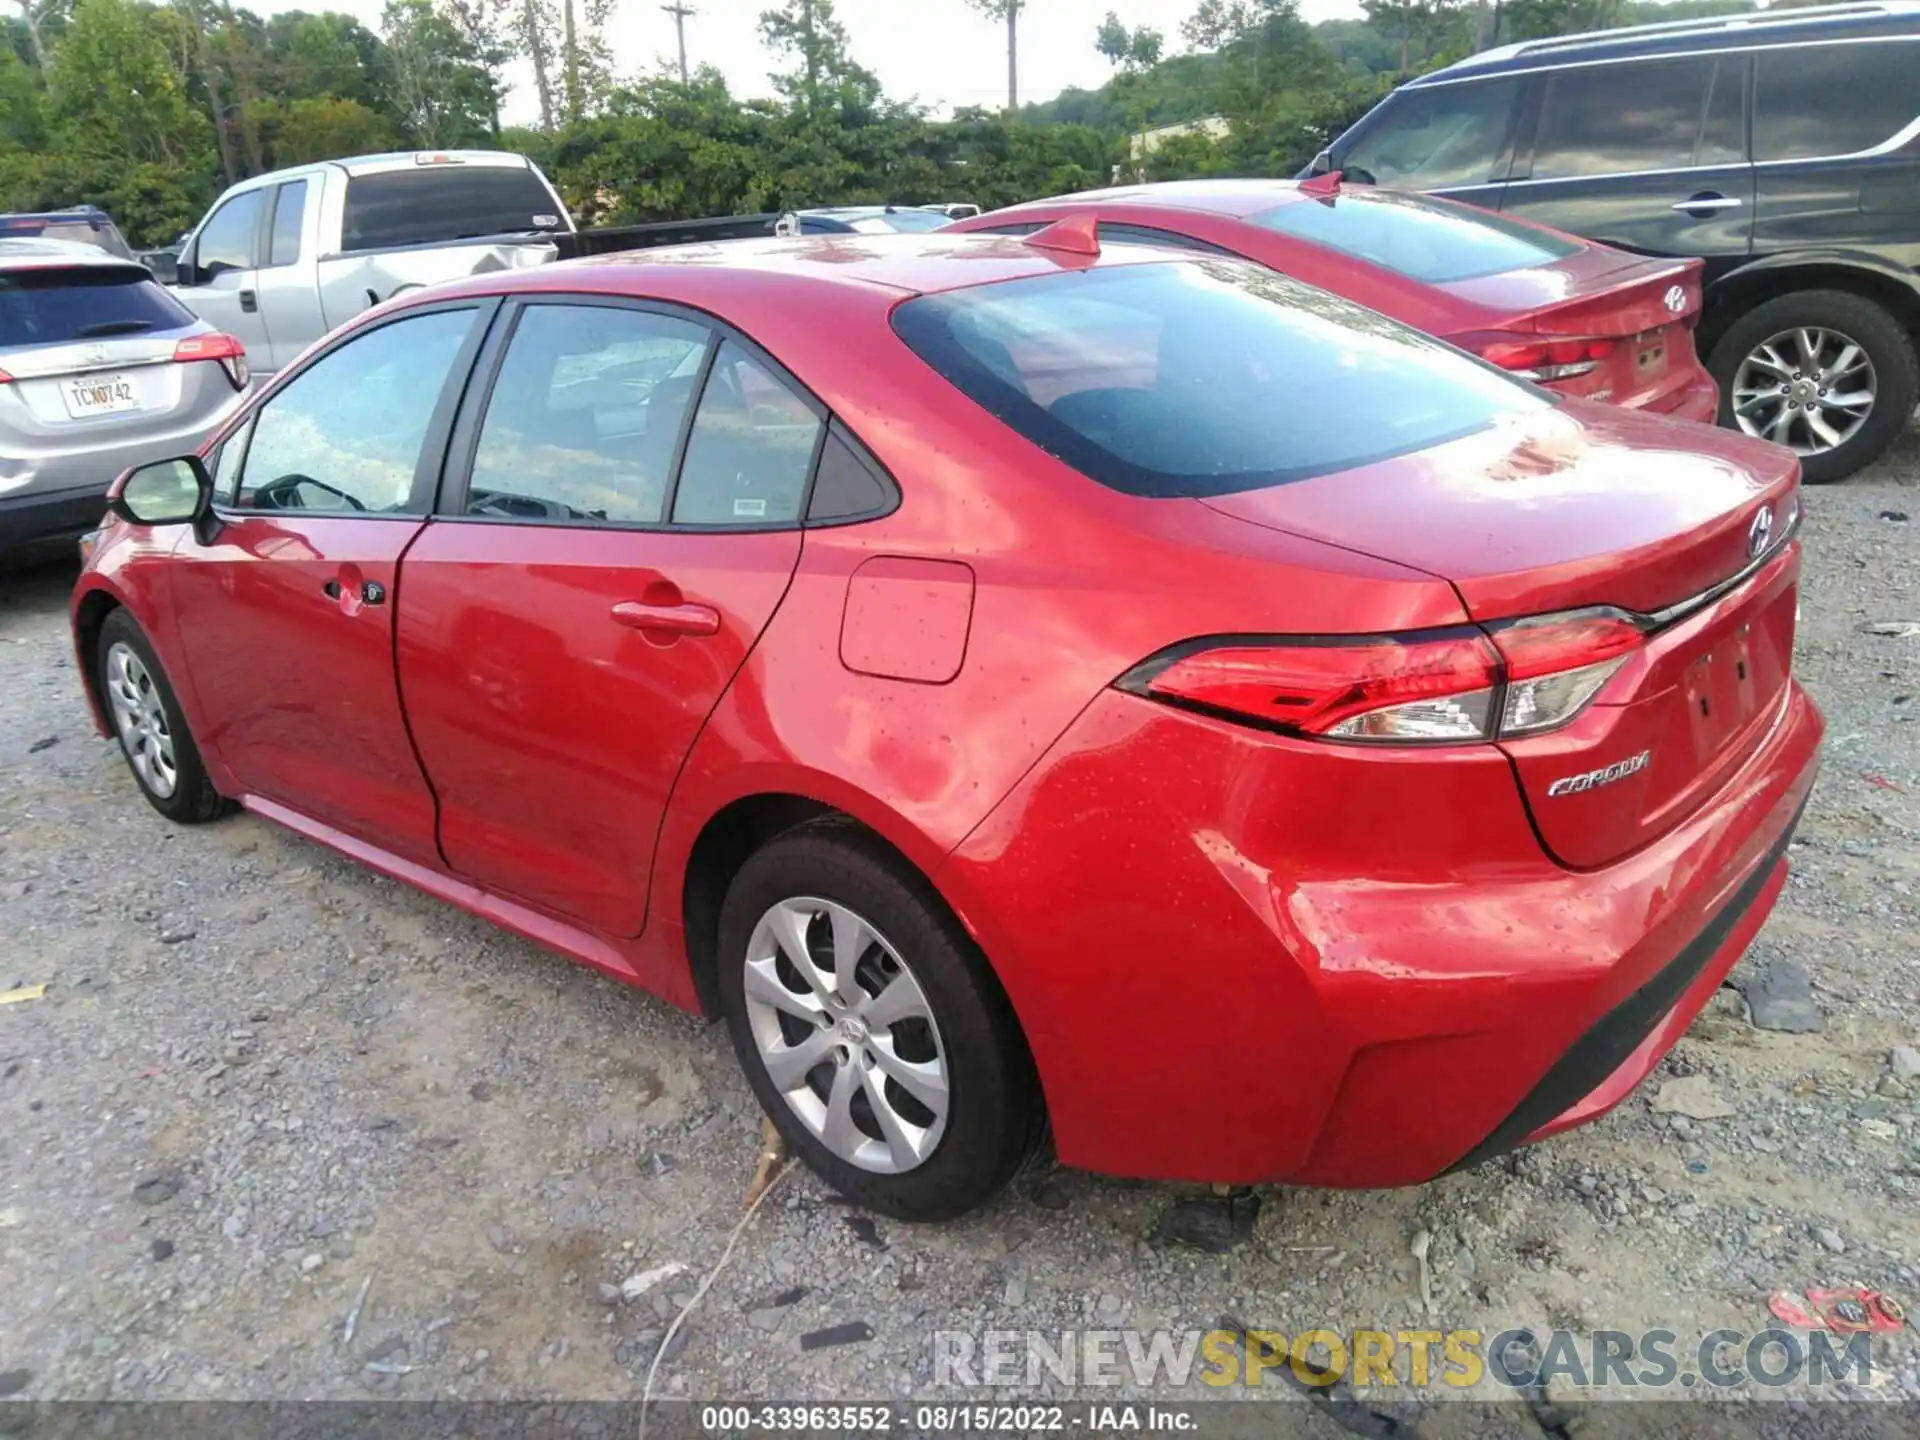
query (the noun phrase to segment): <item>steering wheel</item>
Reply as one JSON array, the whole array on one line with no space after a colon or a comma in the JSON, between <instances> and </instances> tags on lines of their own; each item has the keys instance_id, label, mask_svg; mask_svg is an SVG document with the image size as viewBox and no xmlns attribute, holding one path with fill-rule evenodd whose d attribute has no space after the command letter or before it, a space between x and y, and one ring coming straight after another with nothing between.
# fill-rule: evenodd
<instances>
[{"instance_id":1,"label":"steering wheel","mask_svg":"<svg viewBox=\"0 0 1920 1440\"><path fill-rule=\"evenodd\" d=\"M365 512L366 506L353 495L302 473L293 472L277 477L253 492L257 508L292 509L309 509L298 492L300 486L308 485L339 498L352 510ZM258 502L270 498L270 503L263 505Z\"/></svg>"}]
</instances>

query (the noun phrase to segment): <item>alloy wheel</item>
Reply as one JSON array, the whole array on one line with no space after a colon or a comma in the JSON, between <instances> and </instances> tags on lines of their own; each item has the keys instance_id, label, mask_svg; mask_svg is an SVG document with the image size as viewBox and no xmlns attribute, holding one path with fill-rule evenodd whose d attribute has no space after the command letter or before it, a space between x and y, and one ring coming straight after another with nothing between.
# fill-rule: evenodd
<instances>
[{"instance_id":1,"label":"alloy wheel","mask_svg":"<svg viewBox=\"0 0 1920 1440\"><path fill-rule=\"evenodd\" d=\"M1798 327L1778 333L1754 348L1741 362L1732 379L1732 411L1743 432L1781 444L1804 456L1833 449L1849 440L1872 414L1877 392L1875 368L1863 347L1843 333L1825 327Z\"/></svg>"},{"instance_id":2,"label":"alloy wheel","mask_svg":"<svg viewBox=\"0 0 1920 1440\"><path fill-rule=\"evenodd\" d=\"M160 694L138 653L122 641L112 644L106 658L107 690L118 734L131 764L142 784L155 796L163 800L173 795L178 779L173 737Z\"/></svg>"},{"instance_id":3,"label":"alloy wheel","mask_svg":"<svg viewBox=\"0 0 1920 1440\"><path fill-rule=\"evenodd\" d=\"M949 1116L949 1069L937 1024L925 992L897 950L870 922L841 904L819 898L793 897L772 905L755 924L743 961L746 1018L765 1072L799 1121L835 1156L865 1171L900 1174L925 1163L939 1143Z\"/></svg>"}]
</instances>

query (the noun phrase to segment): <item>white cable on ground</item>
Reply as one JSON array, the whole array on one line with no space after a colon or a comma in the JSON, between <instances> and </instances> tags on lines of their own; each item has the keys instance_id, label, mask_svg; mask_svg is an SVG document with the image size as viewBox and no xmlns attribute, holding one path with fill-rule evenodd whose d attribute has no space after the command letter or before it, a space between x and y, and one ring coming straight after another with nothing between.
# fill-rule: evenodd
<instances>
[{"instance_id":1,"label":"white cable on ground","mask_svg":"<svg viewBox=\"0 0 1920 1440\"><path fill-rule=\"evenodd\" d=\"M752 1221L759 1208L796 1166L790 1159L774 1175L733 1229L719 1258L671 1323L649 1368L644 1387L637 1440L645 1440L649 1407L657 1372L683 1322L704 1297L728 1262L740 1237Z\"/></svg>"}]
</instances>

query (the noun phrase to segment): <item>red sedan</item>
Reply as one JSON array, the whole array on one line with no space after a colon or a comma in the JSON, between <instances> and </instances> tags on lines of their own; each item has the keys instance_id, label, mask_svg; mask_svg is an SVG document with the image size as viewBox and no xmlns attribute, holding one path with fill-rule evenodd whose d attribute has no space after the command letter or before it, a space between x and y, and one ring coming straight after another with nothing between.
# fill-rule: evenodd
<instances>
[{"instance_id":1,"label":"red sedan","mask_svg":"<svg viewBox=\"0 0 1920 1440\"><path fill-rule=\"evenodd\" d=\"M1022 205L959 221L950 230L1022 235L1062 220L1097 221L1101 234L1115 240L1239 256L1376 309L1559 393L1713 424L1719 390L1696 354L1693 331L1701 309L1701 261L1641 257L1538 225L1440 198L1343 183L1337 174L1307 181L1235 180L1170 182L1079 194Z\"/></svg>"},{"instance_id":2,"label":"red sedan","mask_svg":"<svg viewBox=\"0 0 1920 1440\"><path fill-rule=\"evenodd\" d=\"M477 277L374 309L302 357L203 454L124 476L72 602L77 653L102 733L117 734L146 799L173 821L209 821L236 804L681 1006L724 1019L754 1090L797 1152L850 1197L902 1217L957 1215L1003 1186L1050 1126L1066 1163L1139 1176L1360 1186L1412 1183L1592 1117L1623 1098L1675 1040L1758 929L1784 883L1788 840L1813 778L1822 721L1790 674L1799 560L1796 459L1759 441L1547 396L1374 312L1244 262L1088 243L1070 226L1020 240L927 235L749 242Z\"/></svg>"}]
</instances>

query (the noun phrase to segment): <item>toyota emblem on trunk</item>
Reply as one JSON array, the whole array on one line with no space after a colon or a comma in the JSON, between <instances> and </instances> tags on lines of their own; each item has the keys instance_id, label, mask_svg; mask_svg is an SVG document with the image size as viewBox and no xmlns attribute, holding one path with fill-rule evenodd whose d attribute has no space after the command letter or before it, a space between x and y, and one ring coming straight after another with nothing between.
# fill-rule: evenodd
<instances>
[{"instance_id":1,"label":"toyota emblem on trunk","mask_svg":"<svg viewBox=\"0 0 1920 1440\"><path fill-rule=\"evenodd\" d=\"M1756 512L1750 525L1748 540L1750 558L1757 558L1768 548L1773 528L1773 517L1770 507L1764 506Z\"/></svg>"},{"instance_id":2,"label":"toyota emblem on trunk","mask_svg":"<svg viewBox=\"0 0 1920 1440\"><path fill-rule=\"evenodd\" d=\"M1668 288L1663 298L1665 306L1671 313L1680 313L1686 306L1686 290L1681 286L1676 284Z\"/></svg>"}]
</instances>

